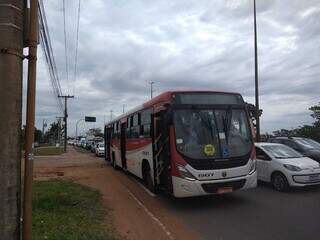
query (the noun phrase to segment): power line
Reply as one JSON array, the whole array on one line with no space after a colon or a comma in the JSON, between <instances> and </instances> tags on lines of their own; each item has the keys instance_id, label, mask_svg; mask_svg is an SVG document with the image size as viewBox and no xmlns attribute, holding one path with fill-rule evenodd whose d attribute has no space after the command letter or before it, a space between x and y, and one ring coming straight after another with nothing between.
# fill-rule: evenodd
<instances>
[{"instance_id":1,"label":"power line","mask_svg":"<svg viewBox=\"0 0 320 240\"><path fill-rule=\"evenodd\" d=\"M48 69L53 92L55 97L56 97L58 105L61 111L62 113L63 111L63 105L62 101L58 97L62 92L57 69L53 53L51 41L47 22L46 18L45 9L43 3L43 1L39 1L38 9L39 13L39 23L40 43L42 47Z\"/></svg>"},{"instance_id":2,"label":"power line","mask_svg":"<svg viewBox=\"0 0 320 240\"><path fill-rule=\"evenodd\" d=\"M74 71L74 75L73 90L73 94L75 94L75 88L77 75L77 71L78 51L79 33L80 16L81 2L81 0L79 0L78 5L78 13L77 20L76 37L76 45L75 58Z\"/></svg>"},{"instance_id":3,"label":"power line","mask_svg":"<svg viewBox=\"0 0 320 240\"><path fill-rule=\"evenodd\" d=\"M66 17L65 4L65 0L63 0L63 15L64 31L64 37L65 53L65 57L66 71L67 87L67 92L69 92L69 87L68 70L68 61L67 46L67 42L66 25Z\"/></svg>"}]
</instances>

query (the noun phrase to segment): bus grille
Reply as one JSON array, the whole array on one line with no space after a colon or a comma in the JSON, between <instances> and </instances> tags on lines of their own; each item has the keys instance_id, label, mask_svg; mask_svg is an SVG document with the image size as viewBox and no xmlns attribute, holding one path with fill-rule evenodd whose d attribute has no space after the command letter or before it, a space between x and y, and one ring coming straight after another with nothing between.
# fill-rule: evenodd
<instances>
[{"instance_id":1,"label":"bus grille","mask_svg":"<svg viewBox=\"0 0 320 240\"><path fill-rule=\"evenodd\" d=\"M196 159L189 159L185 158L185 159L189 165L191 165L194 169L201 170L205 170L224 169L238 167L246 165L248 163L250 156L251 155L247 155L245 156L239 157L228 159L230 160L222 161L215 161L211 159L200 159L202 160Z\"/></svg>"},{"instance_id":2,"label":"bus grille","mask_svg":"<svg viewBox=\"0 0 320 240\"><path fill-rule=\"evenodd\" d=\"M242 179L240 180L230 181L226 182L212 183L206 183L202 184L202 186L203 190L207 193L217 193L217 192L219 188L223 188L232 187L233 191L237 190L241 188L245 185L246 179Z\"/></svg>"}]
</instances>

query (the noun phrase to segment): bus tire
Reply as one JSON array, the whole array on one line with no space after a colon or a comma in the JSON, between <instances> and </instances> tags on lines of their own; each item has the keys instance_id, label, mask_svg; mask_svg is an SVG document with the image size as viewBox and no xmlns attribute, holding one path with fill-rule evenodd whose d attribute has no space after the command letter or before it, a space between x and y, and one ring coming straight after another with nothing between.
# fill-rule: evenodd
<instances>
[{"instance_id":1,"label":"bus tire","mask_svg":"<svg viewBox=\"0 0 320 240\"><path fill-rule=\"evenodd\" d=\"M112 167L116 170L120 169L119 168L116 163L115 154L116 153L112 152L112 163L111 161Z\"/></svg>"},{"instance_id":2,"label":"bus tire","mask_svg":"<svg viewBox=\"0 0 320 240\"><path fill-rule=\"evenodd\" d=\"M156 189L152 179L151 170L151 169L147 160L144 160L142 166L142 173L144 182L149 191L152 191L150 192L155 193L156 191Z\"/></svg>"}]
</instances>

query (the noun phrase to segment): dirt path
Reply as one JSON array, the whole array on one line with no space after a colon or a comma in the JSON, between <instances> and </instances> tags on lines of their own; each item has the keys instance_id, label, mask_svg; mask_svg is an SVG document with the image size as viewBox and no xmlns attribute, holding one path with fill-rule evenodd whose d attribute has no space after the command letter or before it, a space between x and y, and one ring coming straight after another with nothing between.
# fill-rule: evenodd
<instances>
[{"instance_id":1,"label":"dirt path","mask_svg":"<svg viewBox=\"0 0 320 240\"><path fill-rule=\"evenodd\" d=\"M139 184L134 177L128 175L121 171L115 171L101 158L96 158L93 154L87 153L82 153L70 146L68 152L60 156L36 157L35 164L35 179L41 180L47 179L58 178L71 180L91 187L99 190L103 195L103 200L106 207L112 209L116 228L122 238L130 240L143 240L182 239L186 240L193 239L198 239L197 235L182 224L176 217L169 213L157 198L150 195Z\"/></svg>"}]
</instances>

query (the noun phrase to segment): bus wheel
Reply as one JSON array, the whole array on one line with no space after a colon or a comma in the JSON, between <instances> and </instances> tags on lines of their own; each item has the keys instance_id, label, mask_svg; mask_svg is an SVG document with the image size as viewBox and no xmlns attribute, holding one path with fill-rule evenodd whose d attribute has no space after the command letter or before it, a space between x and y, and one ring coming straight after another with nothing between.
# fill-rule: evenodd
<instances>
[{"instance_id":1,"label":"bus wheel","mask_svg":"<svg viewBox=\"0 0 320 240\"><path fill-rule=\"evenodd\" d=\"M111 163L113 168L116 170L120 169L119 168L116 163L114 151L112 154L112 159Z\"/></svg>"},{"instance_id":2,"label":"bus wheel","mask_svg":"<svg viewBox=\"0 0 320 240\"><path fill-rule=\"evenodd\" d=\"M143 169L143 178L146 185L148 189L149 190L154 193L155 193L155 187L153 181L152 182L151 170L149 166L149 164L144 164Z\"/></svg>"},{"instance_id":3,"label":"bus wheel","mask_svg":"<svg viewBox=\"0 0 320 240\"><path fill-rule=\"evenodd\" d=\"M289 187L288 181L287 180L285 176L281 173L277 172L272 175L272 184L275 190L282 192L288 191Z\"/></svg>"}]
</instances>

